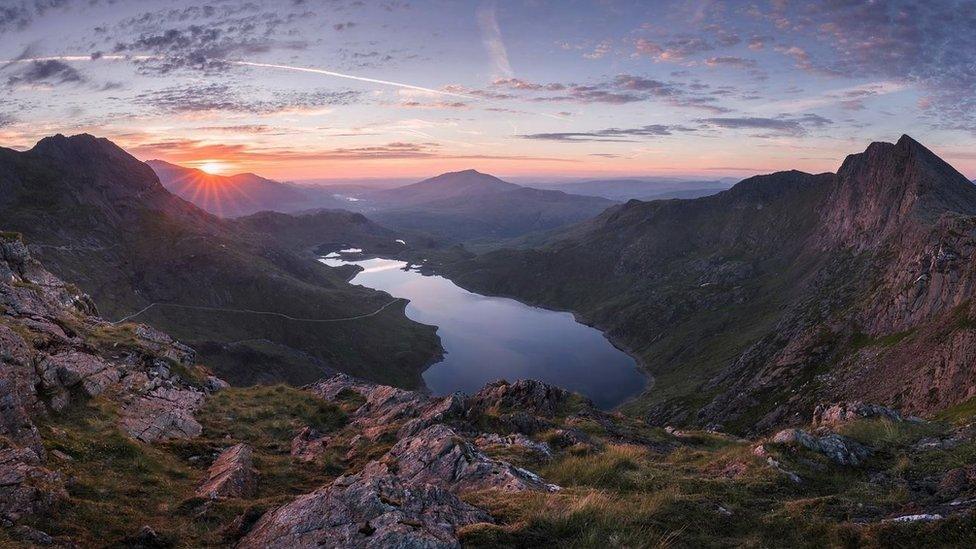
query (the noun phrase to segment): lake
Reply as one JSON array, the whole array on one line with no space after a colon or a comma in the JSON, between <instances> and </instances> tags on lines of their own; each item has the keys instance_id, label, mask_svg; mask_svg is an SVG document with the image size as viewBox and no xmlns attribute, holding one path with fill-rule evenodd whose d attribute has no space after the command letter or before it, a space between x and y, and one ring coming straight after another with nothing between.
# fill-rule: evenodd
<instances>
[{"instance_id":1,"label":"lake","mask_svg":"<svg viewBox=\"0 0 976 549\"><path fill-rule=\"evenodd\" d=\"M379 258L356 260L333 256L319 259L328 266L352 264L364 268L352 279L352 283L388 292L393 296L409 299L405 314L416 322L437 326L446 357L424 372L423 377L428 387L434 394L443 395L458 391L474 393L491 380L530 378L545 381L586 395L599 407L608 409L641 392L649 379L637 369L635 360L612 345L598 330L576 322L572 314L533 307L512 299L484 296L462 289L444 277L422 275L402 261Z\"/></svg>"}]
</instances>

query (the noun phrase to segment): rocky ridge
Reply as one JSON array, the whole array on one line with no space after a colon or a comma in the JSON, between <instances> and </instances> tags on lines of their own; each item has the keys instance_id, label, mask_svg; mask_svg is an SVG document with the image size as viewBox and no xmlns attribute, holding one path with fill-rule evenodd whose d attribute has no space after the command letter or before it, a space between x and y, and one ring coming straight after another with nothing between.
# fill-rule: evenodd
<instances>
[{"instance_id":1,"label":"rocky ridge","mask_svg":"<svg viewBox=\"0 0 976 549\"><path fill-rule=\"evenodd\" d=\"M56 278L32 258L19 234L1 233L0 238L0 434L0 520L9 525L27 517L45 514L66 499L65 480L51 463L34 422L36 418L60 414L97 398L119 409L118 427L132 438L147 442L196 436L201 430L193 415L208 395L223 382L207 375L195 364L193 350L147 326L134 324L114 325L99 318L93 301L75 287Z\"/></svg>"},{"instance_id":2,"label":"rocky ridge","mask_svg":"<svg viewBox=\"0 0 976 549\"><path fill-rule=\"evenodd\" d=\"M541 247L495 251L473 259L445 263L439 269L458 283L479 292L506 295L555 308L572 310L640 357L655 379L654 388L627 408L655 423L720 428L746 434L770 433L785 426L805 424L810 410L820 402L861 400L895 407L909 414L930 415L976 395L976 327L973 297L976 284L976 187L942 159L907 135L892 143L872 143L864 152L848 156L836 173L814 175L791 171L750 178L719 194L694 200L634 201L610 209L597 218L562 231Z\"/></svg>"}]
</instances>

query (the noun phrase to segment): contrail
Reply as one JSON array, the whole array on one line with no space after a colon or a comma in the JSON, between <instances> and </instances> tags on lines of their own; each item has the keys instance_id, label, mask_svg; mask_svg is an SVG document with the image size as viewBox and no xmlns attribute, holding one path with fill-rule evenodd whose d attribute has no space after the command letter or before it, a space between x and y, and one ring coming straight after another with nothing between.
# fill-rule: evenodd
<instances>
[{"instance_id":1,"label":"contrail","mask_svg":"<svg viewBox=\"0 0 976 549\"><path fill-rule=\"evenodd\" d=\"M440 90L398 82L357 76L320 69L286 65L240 61L234 61L224 60L223 62L236 65L277 69L318 74L359 81L378 84L431 93L468 99L478 99L477 97L465 94Z\"/></svg>"},{"instance_id":2,"label":"contrail","mask_svg":"<svg viewBox=\"0 0 976 549\"><path fill-rule=\"evenodd\" d=\"M358 76L321 69L288 65L242 61L219 59L214 60L233 65L276 69L317 74L339 78L383 85L424 92L434 94L476 100L480 98L466 94L441 90L399 82ZM103 60L155 60L164 59L164 56L140 55L142 56L115 55L89 56L72 55L66 56L31 57L0 61L0 64L5 64L53 61L72 62L77 62Z\"/></svg>"}]
</instances>

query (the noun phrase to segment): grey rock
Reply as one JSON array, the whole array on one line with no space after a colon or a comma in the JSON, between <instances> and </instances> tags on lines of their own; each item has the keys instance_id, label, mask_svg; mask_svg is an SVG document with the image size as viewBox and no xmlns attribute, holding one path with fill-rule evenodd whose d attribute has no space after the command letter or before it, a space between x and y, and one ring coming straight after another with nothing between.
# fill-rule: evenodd
<instances>
[{"instance_id":1,"label":"grey rock","mask_svg":"<svg viewBox=\"0 0 976 549\"><path fill-rule=\"evenodd\" d=\"M375 474L365 471L357 475L341 477L331 484L266 513L238 545L240 549L291 548L426 548L435 549L460 547L456 530L462 526L491 521L491 517L482 510L460 500L450 492L432 484L410 482L391 474Z\"/></svg>"},{"instance_id":2,"label":"grey rock","mask_svg":"<svg viewBox=\"0 0 976 549\"><path fill-rule=\"evenodd\" d=\"M476 490L493 489L512 492L529 490L536 491L559 491L559 486L549 484L533 473L505 462L492 459L480 452L446 425L436 424L413 436L402 439L379 461L368 464L366 470L391 471L406 480L437 485L449 490L461 493Z\"/></svg>"}]
</instances>

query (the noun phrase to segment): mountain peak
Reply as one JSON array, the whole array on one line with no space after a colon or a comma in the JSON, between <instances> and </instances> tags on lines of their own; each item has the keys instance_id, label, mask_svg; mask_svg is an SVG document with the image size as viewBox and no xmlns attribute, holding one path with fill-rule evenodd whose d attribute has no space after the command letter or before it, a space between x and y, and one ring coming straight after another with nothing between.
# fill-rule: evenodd
<instances>
[{"instance_id":1,"label":"mountain peak","mask_svg":"<svg viewBox=\"0 0 976 549\"><path fill-rule=\"evenodd\" d=\"M848 155L837 174L837 183L831 194L826 210L829 216L825 225L831 235L830 240L839 240L859 248L878 242L904 226L906 222L930 224L947 211L976 216L976 187L961 174L930 150L907 135L903 135L895 144L884 142L872 142L863 153Z\"/></svg>"}]
</instances>

